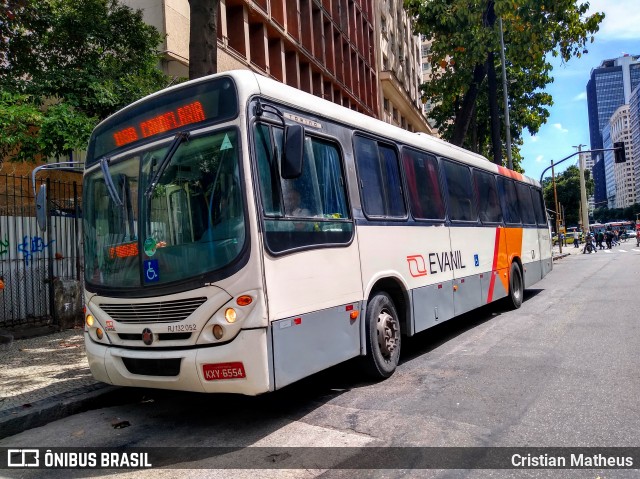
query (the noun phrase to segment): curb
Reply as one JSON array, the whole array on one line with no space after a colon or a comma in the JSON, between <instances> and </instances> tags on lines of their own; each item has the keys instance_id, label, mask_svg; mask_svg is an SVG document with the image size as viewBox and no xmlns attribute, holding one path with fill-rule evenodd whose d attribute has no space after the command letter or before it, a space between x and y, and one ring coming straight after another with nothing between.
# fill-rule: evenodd
<instances>
[{"instance_id":1,"label":"curb","mask_svg":"<svg viewBox=\"0 0 640 479\"><path fill-rule=\"evenodd\" d=\"M555 261L559 259L561 259L567 256L569 256L572 254L570 253L564 253L561 255L557 255L552 257L552 260Z\"/></svg>"},{"instance_id":2,"label":"curb","mask_svg":"<svg viewBox=\"0 0 640 479\"><path fill-rule=\"evenodd\" d=\"M121 388L101 383L83 387L43 399L28 406L19 406L0 412L0 439L14 435L33 428L42 426L77 413L106 406L117 405L129 396L120 394Z\"/></svg>"}]
</instances>

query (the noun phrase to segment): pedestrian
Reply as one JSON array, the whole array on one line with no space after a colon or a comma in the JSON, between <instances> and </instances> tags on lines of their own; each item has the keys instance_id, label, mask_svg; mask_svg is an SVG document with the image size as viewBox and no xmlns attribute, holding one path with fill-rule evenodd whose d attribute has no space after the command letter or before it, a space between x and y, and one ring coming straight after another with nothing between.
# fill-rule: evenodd
<instances>
[{"instance_id":1,"label":"pedestrian","mask_svg":"<svg viewBox=\"0 0 640 479\"><path fill-rule=\"evenodd\" d=\"M604 249L603 240L604 242L604 234L602 230L599 230L597 234L597 245L599 248L600 249Z\"/></svg>"},{"instance_id":2,"label":"pedestrian","mask_svg":"<svg viewBox=\"0 0 640 479\"><path fill-rule=\"evenodd\" d=\"M562 246L566 246L566 238L564 233L562 231L560 234L560 243Z\"/></svg>"},{"instance_id":3,"label":"pedestrian","mask_svg":"<svg viewBox=\"0 0 640 479\"><path fill-rule=\"evenodd\" d=\"M613 234L610 227L608 227L605 233L605 239L607 247L607 249L611 249L612 247Z\"/></svg>"},{"instance_id":4,"label":"pedestrian","mask_svg":"<svg viewBox=\"0 0 640 479\"><path fill-rule=\"evenodd\" d=\"M578 230L577 229L573 232L574 244L574 248L579 248L580 241L579 239L580 235Z\"/></svg>"}]
</instances>

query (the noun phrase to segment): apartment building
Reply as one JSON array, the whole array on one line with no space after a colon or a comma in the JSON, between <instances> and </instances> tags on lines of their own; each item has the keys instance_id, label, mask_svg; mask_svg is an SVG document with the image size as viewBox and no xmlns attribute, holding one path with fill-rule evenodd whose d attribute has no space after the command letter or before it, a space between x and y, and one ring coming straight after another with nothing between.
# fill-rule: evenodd
<instances>
[{"instance_id":1,"label":"apartment building","mask_svg":"<svg viewBox=\"0 0 640 479\"><path fill-rule=\"evenodd\" d=\"M401 0L220 0L218 19L218 72L234 69L249 69L346 107L414 131L430 132L430 127L420 113L418 55L417 39L411 35L410 22L403 9ZM188 0L122 0L129 6L142 9L145 20L156 27L164 36L162 69L169 75L187 77L188 71L190 13ZM387 26L380 25L384 16ZM383 59L387 55L386 70Z\"/></svg>"},{"instance_id":2,"label":"apartment building","mask_svg":"<svg viewBox=\"0 0 640 479\"><path fill-rule=\"evenodd\" d=\"M613 151L605 152L604 158L605 174L609 208L625 208L635 203L636 196L635 191L634 165L632 160L633 156L633 151L631 143L631 131L629 119L629 105L625 104L616 109L609 122L602 131L604 148L612 148L616 142L624 142L627 161L623 163L615 163Z\"/></svg>"},{"instance_id":3,"label":"apartment building","mask_svg":"<svg viewBox=\"0 0 640 479\"><path fill-rule=\"evenodd\" d=\"M422 110L421 96L419 87L422 81L422 68L421 41L419 36L413 34L413 28L412 21L404 9L402 0L378 0L376 7L379 21L376 26L377 37L379 41L378 47L379 55L380 102L382 106L380 119L408 130L425 132L433 134L432 126L427 122Z\"/></svg>"}]
</instances>

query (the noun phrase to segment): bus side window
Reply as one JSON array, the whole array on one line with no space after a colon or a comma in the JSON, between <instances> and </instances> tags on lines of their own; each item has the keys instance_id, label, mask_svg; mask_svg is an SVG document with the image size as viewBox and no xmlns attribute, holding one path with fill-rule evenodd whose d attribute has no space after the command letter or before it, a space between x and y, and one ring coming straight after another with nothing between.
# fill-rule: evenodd
<instances>
[{"instance_id":1,"label":"bus side window","mask_svg":"<svg viewBox=\"0 0 640 479\"><path fill-rule=\"evenodd\" d=\"M473 191L471 179L471 173L468 167L446 160L442 161L449 197L449 218L453 221L477 221L478 217L473 195Z\"/></svg>"},{"instance_id":2,"label":"bus side window","mask_svg":"<svg viewBox=\"0 0 640 479\"><path fill-rule=\"evenodd\" d=\"M270 126L262 124L256 124L254 128L255 148L257 159L257 165L263 210L266 215L283 216L281 196L279 182L279 160L276 156L277 150L272 139Z\"/></svg>"},{"instance_id":3,"label":"bus side window","mask_svg":"<svg viewBox=\"0 0 640 479\"><path fill-rule=\"evenodd\" d=\"M438 163L435 156L412 150L405 148L402 155L404 170L407 181L408 193L413 216L418 219L439 220L444 220L445 216L444 204L438 178Z\"/></svg>"},{"instance_id":4,"label":"bus side window","mask_svg":"<svg viewBox=\"0 0 640 479\"><path fill-rule=\"evenodd\" d=\"M502 223L503 216L496 184L495 175L484 172L480 170L474 169L473 176L478 194L479 208L479 214L480 218L483 223Z\"/></svg>"},{"instance_id":5,"label":"bus side window","mask_svg":"<svg viewBox=\"0 0 640 479\"><path fill-rule=\"evenodd\" d=\"M541 190L537 188L531 187L532 198L533 200L533 204L536 220L538 225L547 226L547 219L546 217L544 203Z\"/></svg>"},{"instance_id":6,"label":"bus side window","mask_svg":"<svg viewBox=\"0 0 640 479\"><path fill-rule=\"evenodd\" d=\"M521 217L523 224L532 225L536 224L535 214L534 214L532 201L530 189L527 185L520 183L516 183L516 190L518 198L518 202L520 207L520 211Z\"/></svg>"},{"instance_id":7,"label":"bus side window","mask_svg":"<svg viewBox=\"0 0 640 479\"><path fill-rule=\"evenodd\" d=\"M363 209L366 215L370 216L400 218L406 218L406 209L403 196L402 185L397 155L395 149L388 145L382 144L372 139L356 136L354 140L354 146L356 161L362 194Z\"/></svg>"},{"instance_id":8,"label":"bus side window","mask_svg":"<svg viewBox=\"0 0 640 479\"><path fill-rule=\"evenodd\" d=\"M500 191L503 202L503 209L506 223L511 224L520 224L521 222L517 196L514 182L503 177L498 177L497 184L498 182L498 190Z\"/></svg>"},{"instance_id":9,"label":"bus side window","mask_svg":"<svg viewBox=\"0 0 640 479\"><path fill-rule=\"evenodd\" d=\"M344 245L350 242L353 232L353 225L347 199L346 186L339 147L337 143L309 135L305 135L303 151L304 156L302 174L296 179L285 179L281 177L279 165L283 139L282 127L257 124L254 128L255 149L258 178L264 216L264 234L266 246L271 253L277 254L292 250L328 245Z\"/></svg>"}]
</instances>

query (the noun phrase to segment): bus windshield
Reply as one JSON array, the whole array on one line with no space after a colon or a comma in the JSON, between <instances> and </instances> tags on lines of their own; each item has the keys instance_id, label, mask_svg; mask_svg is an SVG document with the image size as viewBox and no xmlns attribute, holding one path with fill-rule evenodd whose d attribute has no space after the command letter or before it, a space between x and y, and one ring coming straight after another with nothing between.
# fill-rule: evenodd
<instances>
[{"instance_id":1,"label":"bus windshield","mask_svg":"<svg viewBox=\"0 0 640 479\"><path fill-rule=\"evenodd\" d=\"M120 158L109 166L109 172L117 192L115 197L109 193L102 168L94 168L85 178L85 256L86 260L85 277L87 283L104 287L135 288L179 281L199 276L225 267L239 255L245 243L245 219L239 172L238 134L236 128L227 128L179 142L172 155L166 156L171 144L176 144L169 139L162 147L151 149ZM161 165L165 158L167 165Z\"/></svg>"}]
</instances>

